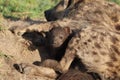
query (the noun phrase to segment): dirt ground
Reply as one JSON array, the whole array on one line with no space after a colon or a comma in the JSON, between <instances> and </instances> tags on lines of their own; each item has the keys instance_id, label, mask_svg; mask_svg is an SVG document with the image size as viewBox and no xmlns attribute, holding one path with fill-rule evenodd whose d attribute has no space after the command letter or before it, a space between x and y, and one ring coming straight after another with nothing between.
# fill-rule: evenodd
<instances>
[{"instance_id":1,"label":"dirt ground","mask_svg":"<svg viewBox=\"0 0 120 80\"><path fill-rule=\"evenodd\" d=\"M42 58L44 59L49 55L45 52L44 47L37 47L33 45L30 41L21 37L15 35L9 30L8 30L10 27L17 26L23 27L28 26L34 23L41 22L39 21L23 21L17 20L19 21L10 20L2 18L0 18L0 28L1 26L0 35L0 80L54 80L43 76L37 75L22 74L16 70L15 64L24 63L28 63L32 65L33 65L34 62L39 62L41 61L41 57L39 56L43 56Z\"/></svg>"}]
</instances>

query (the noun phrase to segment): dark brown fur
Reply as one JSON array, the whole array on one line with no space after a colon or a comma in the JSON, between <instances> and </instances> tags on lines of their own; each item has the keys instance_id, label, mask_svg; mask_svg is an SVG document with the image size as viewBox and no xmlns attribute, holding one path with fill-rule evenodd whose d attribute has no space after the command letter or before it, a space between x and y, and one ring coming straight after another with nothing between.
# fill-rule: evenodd
<instances>
[{"instance_id":1,"label":"dark brown fur","mask_svg":"<svg viewBox=\"0 0 120 80\"><path fill-rule=\"evenodd\" d=\"M58 60L62 59L60 58L65 54L60 54L63 53L64 53L65 50L68 42L70 39L68 39L70 34L71 34L71 30L67 27L64 28L60 27L57 27L53 28L47 33L46 38L46 45L45 43L46 47L50 50L47 51L49 51L52 58Z\"/></svg>"},{"instance_id":2,"label":"dark brown fur","mask_svg":"<svg viewBox=\"0 0 120 80\"><path fill-rule=\"evenodd\" d=\"M90 75L86 73L81 72L77 70L70 70L60 76L57 80L94 80L91 75Z\"/></svg>"}]
</instances>

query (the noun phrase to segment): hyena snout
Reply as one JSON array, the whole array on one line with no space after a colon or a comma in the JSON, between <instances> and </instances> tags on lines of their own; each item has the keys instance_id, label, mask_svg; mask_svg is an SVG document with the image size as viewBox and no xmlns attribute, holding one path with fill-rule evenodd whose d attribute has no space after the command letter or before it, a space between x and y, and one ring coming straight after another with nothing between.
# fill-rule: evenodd
<instances>
[{"instance_id":1,"label":"hyena snout","mask_svg":"<svg viewBox=\"0 0 120 80\"><path fill-rule=\"evenodd\" d=\"M52 21L56 20L53 16L52 18L53 14L52 16L52 10L47 10L43 13L45 14L45 19L46 17L47 21Z\"/></svg>"},{"instance_id":2,"label":"hyena snout","mask_svg":"<svg viewBox=\"0 0 120 80\"><path fill-rule=\"evenodd\" d=\"M45 17L47 20L48 21L54 21L60 19L64 18L63 17L63 12L62 11L58 12L57 12L52 9L48 9L50 10L46 10L44 13Z\"/></svg>"}]
</instances>

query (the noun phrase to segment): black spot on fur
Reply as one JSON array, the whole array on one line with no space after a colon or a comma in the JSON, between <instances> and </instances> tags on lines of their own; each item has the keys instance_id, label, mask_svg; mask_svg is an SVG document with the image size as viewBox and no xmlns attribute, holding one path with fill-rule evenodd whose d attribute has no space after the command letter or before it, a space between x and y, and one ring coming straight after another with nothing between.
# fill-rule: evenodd
<instances>
[{"instance_id":1,"label":"black spot on fur","mask_svg":"<svg viewBox=\"0 0 120 80\"><path fill-rule=\"evenodd\" d=\"M95 47L100 49L101 48L100 44L96 43L94 43Z\"/></svg>"},{"instance_id":2,"label":"black spot on fur","mask_svg":"<svg viewBox=\"0 0 120 80\"><path fill-rule=\"evenodd\" d=\"M115 29L119 31L120 29L120 25L116 25L115 28Z\"/></svg>"},{"instance_id":3,"label":"black spot on fur","mask_svg":"<svg viewBox=\"0 0 120 80\"><path fill-rule=\"evenodd\" d=\"M111 46L112 50L114 50L114 52L118 54L119 56L120 54L120 52L116 46L112 45Z\"/></svg>"},{"instance_id":4,"label":"black spot on fur","mask_svg":"<svg viewBox=\"0 0 120 80\"><path fill-rule=\"evenodd\" d=\"M108 62L106 63L109 67L113 67L114 66L112 62Z\"/></svg>"},{"instance_id":5,"label":"black spot on fur","mask_svg":"<svg viewBox=\"0 0 120 80\"><path fill-rule=\"evenodd\" d=\"M92 51L93 55L97 55L97 52L93 51L93 53Z\"/></svg>"},{"instance_id":6,"label":"black spot on fur","mask_svg":"<svg viewBox=\"0 0 120 80\"><path fill-rule=\"evenodd\" d=\"M91 42L90 38L89 40L88 38L88 42Z\"/></svg>"},{"instance_id":7,"label":"black spot on fur","mask_svg":"<svg viewBox=\"0 0 120 80\"><path fill-rule=\"evenodd\" d=\"M115 55L110 55L112 61L117 61L117 59Z\"/></svg>"},{"instance_id":8,"label":"black spot on fur","mask_svg":"<svg viewBox=\"0 0 120 80\"><path fill-rule=\"evenodd\" d=\"M117 37L112 36L111 39L111 40L114 44L118 41L119 41Z\"/></svg>"},{"instance_id":9,"label":"black spot on fur","mask_svg":"<svg viewBox=\"0 0 120 80\"><path fill-rule=\"evenodd\" d=\"M87 42L84 42L85 45L87 45Z\"/></svg>"}]
</instances>

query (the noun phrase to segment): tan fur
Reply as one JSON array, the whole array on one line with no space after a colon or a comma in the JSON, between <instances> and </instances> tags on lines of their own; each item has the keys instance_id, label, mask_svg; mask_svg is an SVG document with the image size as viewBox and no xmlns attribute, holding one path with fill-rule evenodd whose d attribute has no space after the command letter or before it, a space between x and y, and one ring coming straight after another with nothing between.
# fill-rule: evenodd
<instances>
[{"instance_id":1,"label":"tan fur","mask_svg":"<svg viewBox=\"0 0 120 80\"><path fill-rule=\"evenodd\" d=\"M54 79L58 76L57 75L53 69L45 67L39 66L39 67L31 64L25 63L20 63L22 64L18 64L18 68L19 66L18 71L24 74L34 75L37 76L41 76L48 77Z\"/></svg>"},{"instance_id":2,"label":"tan fur","mask_svg":"<svg viewBox=\"0 0 120 80\"><path fill-rule=\"evenodd\" d=\"M85 28L84 28L74 36L70 42L69 41L68 46L66 50L65 55L60 62L60 63L62 67L63 72L67 71L68 70L71 63L76 56L79 57L89 70L90 71L98 73L102 78L102 80L115 80L120 79L120 58L119 60L120 54L120 32L119 32L112 30L112 31L102 26L97 27L93 26Z\"/></svg>"},{"instance_id":3,"label":"tan fur","mask_svg":"<svg viewBox=\"0 0 120 80\"><path fill-rule=\"evenodd\" d=\"M24 30L18 30L14 32L17 33L23 33L27 31L37 30L39 31L50 30L51 28L60 26L62 27L69 26L71 30L72 29L83 29L77 34L76 34L69 43L64 57L63 58L60 62L63 72L67 70L68 70L69 67L75 56L77 56L80 58L90 71L92 71L96 72L101 75L102 79L104 80L108 79L109 80L120 80L120 61L119 57L120 49L120 30L119 25L120 19L119 14L120 16L120 8L118 5L108 2L93 1L92 2L88 2L84 4L80 3L73 4L73 6L67 7L67 8L63 10L62 16L59 20L51 22L47 22L42 24L37 25L33 25L29 27L22 29ZM55 16L50 16L53 17Z\"/></svg>"},{"instance_id":4,"label":"tan fur","mask_svg":"<svg viewBox=\"0 0 120 80\"><path fill-rule=\"evenodd\" d=\"M62 71L64 72L70 68L71 63L75 57L79 57L86 66L88 68L89 72L95 72L101 75L102 79L115 80L120 79L120 74L119 68L120 70L120 63L119 65L120 59L119 60L120 51L120 47L119 49L120 43L120 38L119 33L120 35L119 29L120 31L120 26L118 25L113 27L116 28L112 30L108 28L110 27L108 26L101 26L95 27L97 26L90 25L89 27L83 28L77 33L76 34L68 44L68 46L66 50L65 55L60 62L60 63L62 67ZM49 63L48 65L45 61L44 64L45 65L49 67L51 63L52 67L51 68L54 66L54 68L56 70L61 68L59 67L58 62L56 67L55 65L56 63L52 62L52 63L48 61ZM59 39L56 40L59 41ZM62 52L61 54L63 54Z\"/></svg>"},{"instance_id":5,"label":"tan fur","mask_svg":"<svg viewBox=\"0 0 120 80\"><path fill-rule=\"evenodd\" d=\"M86 4L75 1L75 3L73 0L72 4L73 5L65 9L63 9L62 15L61 14L57 15L58 14L51 11L49 12L53 13L58 16L64 16L61 18L63 19L59 19L58 17L57 21L46 22L38 24L34 24L32 25L21 29L20 27L14 27L10 30L13 32L18 35L21 35L26 32L33 31L49 31L51 28L61 26L61 27L65 27L67 26L71 28L72 29L79 29L83 27L89 26L89 24L92 24L97 23L94 25L98 26L97 25L102 25L103 23L101 24L101 21L105 23L104 24L108 25L109 23L112 27L113 26L119 23L120 21L120 16L119 18L120 13L119 10L120 12L120 7L117 5L109 2L103 1L103 3L100 2L95 0L94 2L87 2ZM49 15L49 16L51 19L56 16L52 15L54 16ZM61 5L63 4L57 4L57 6ZM53 9L57 9L55 8L57 7L53 8ZM61 7L63 7L62 5ZM59 12L59 9L58 10Z\"/></svg>"}]
</instances>

